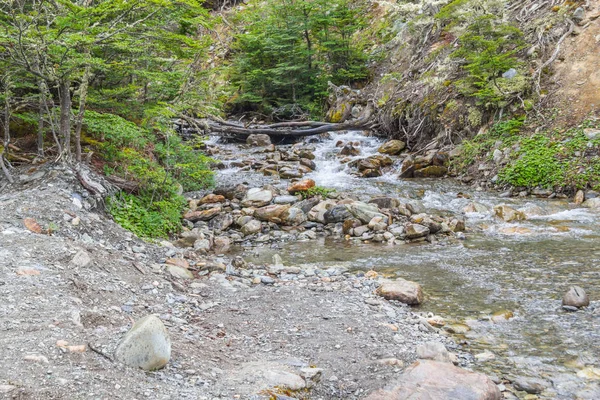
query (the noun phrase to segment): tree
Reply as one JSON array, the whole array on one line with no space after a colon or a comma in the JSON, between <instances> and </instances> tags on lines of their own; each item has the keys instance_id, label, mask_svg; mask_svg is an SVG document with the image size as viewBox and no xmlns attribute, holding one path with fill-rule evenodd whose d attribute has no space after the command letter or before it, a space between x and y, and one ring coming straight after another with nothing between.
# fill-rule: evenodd
<instances>
[{"instance_id":1,"label":"tree","mask_svg":"<svg viewBox=\"0 0 600 400\"><path fill-rule=\"evenodd\" d=\"M349 84L363 80L368 76L363 49L354 41L354 35L363 25L359 10L346 0L276 0L268 3L255 3L241 16L245 31L236 37L232 67L232 81L239 93L236 102L241 108L265 112L285 106L296 105L314 114L321 114L323 106L322 100L326 97L328 80L338 84Z\"/></svg>"}]
</instances>

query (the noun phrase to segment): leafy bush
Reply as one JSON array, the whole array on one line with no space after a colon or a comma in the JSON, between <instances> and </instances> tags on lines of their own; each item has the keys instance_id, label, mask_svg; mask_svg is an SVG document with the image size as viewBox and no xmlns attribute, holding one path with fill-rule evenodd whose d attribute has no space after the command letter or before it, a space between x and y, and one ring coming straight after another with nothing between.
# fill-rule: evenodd
<instances>
[{"instance_id":1,"label":"leafy bush","mask_svg":"<svg viewBox=\"0 0 600 400\"><path fill-rule=\"evenodd\" d=\"M314 186L305 191L300 192L301 195L303 199L305 199L313 197L320 196L323 198L327 198L336 191L334 190L336 189L330 189L318 186Z\"/></svg>"}]
</instances>

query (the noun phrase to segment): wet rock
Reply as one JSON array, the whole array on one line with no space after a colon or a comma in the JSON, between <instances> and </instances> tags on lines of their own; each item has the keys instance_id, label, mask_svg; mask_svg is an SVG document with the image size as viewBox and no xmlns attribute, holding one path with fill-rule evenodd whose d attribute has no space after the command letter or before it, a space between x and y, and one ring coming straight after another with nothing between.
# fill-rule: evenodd
<instances>
[{"instance_id":1,"label":"wet rock","mask_svg":"<svg viewBox=\"0 0 600 400\"><path fill-rule=\"evenodd\" d=\"M337 204L334 200L326 200L322 201L312 208L308 213L308 220L321 223L325 223L325 218L324 216L327 211L332 208Z\"/></svg>"},{"instance_id":2,"label":"wet rock","mask_svg":"<svg viewBox=\"0 0 600 400\"><path fill-rule=\"evenodd\" d=\"M303 158L306 159L313 160L315 159L315 155L314 154L311 150L307 149L301 149L296 151L297 156L301 159Z\"/></svg>"},{"instance_id":3,"label":"wet rock","mask_svg":"<svg viewBox=\"0 0 600 400\"><path fill-rule=\"evenodd\" d=\"M291 194L295 194L299 192L303 192L308 190L313 187L315 187L315 181L311 179L306 179L299 181L292 184L288 187L288 192Z\"/></svg>"},{"instance_id":4,"label":"wet rock","mask_svg":"<svg viewBox=\"0 0 600 400\"><path fill-rule=\"evenodd\" d=\"M220 203L225 202L226 198L222 195L213 194L209 194L205 196L199 201L199 204L209 204Z\"/></svg>"},{"instance_id":5,"label":"wet rock","mask_svg":"<svg viewBox=\"0 0 600 400\"><path fill-rule=\"evenodd\" d=\"M564 294L562 301L562 306L581 307L585 307L589 306L590 301L588 296L584 289L578 286L573 286Z\"/></svg>"},{"instance_id":6,"label":"wet rock","mask_svg":"<svg viewBox=\"0 0 600 400\"><path fill-rule=\"evenodd\" d=\"M441 166L432 165L427 167L419 169L415 169L413 173L413 178L435 178L444 176L448 172L447 167Z\"/></svg>"},{"instance_id":7,"label":"wet rock","mask_svg":"<svg viewBox=\"0 0 600 400\"><path fill-rule=\"evenodd\" d=\"M364 178L368 178L379 177L383 175L383 172L379 169L368 169L361 172L361 176Z\"/></svg>"},{"instance_id":8,"label":"wet rock","mask_svg":"<svg viewBox=\"0 0 600 400\"><path fill-rule=\"evenodd\" d=\"M297 226L302 224L307 221L307 217L305 213L301 209L297 207L291 207L285 212L281 216L283 220L283 224L286 225Z\"/></svg>"},{"instance_id":9,"label":"wet rock","mask_svg":"<svg viewBox=\"0 0 600 400\"><path fill-rule=\"evenodd\" d=\"M272 145L271 140L269 136L265 134L252 134L247 137L246 142L248 145L258 147L262 147Z\"/></svg>"},{"instance_id":10,"label":"wet rock","mask_svg":"<svg viewBox=\"0 0 600 400\"><path fill-rule=\"evenodd\" d=\"M585 195L583 191L582 190L578 190L574 198L574 203L578 205L582 204L585 200Z\"/></svg>"},{"instance_id":11,"label":"wet rock","mask_svg":"<svg viewBox=\"0 0 600 400\"><path fill-rule=\"evenodd\" d=\"M592 209L599 210L600 208L600 198L589 198L582 203L583 206Z\"/></svg>"},{"instance_id":12,"label":"wet rock","mask_svg":"<svg viewBox=\"0 0 600 400\"><path fill-rule=\"evenodd\" d=\"M271 190L264 189L258 188L249 189L242 201L242 206L247 207L261 207L266 205L271 202L273 198L273 194Z\"/></svg>"},{"instance_id":13,"label":"wet rock","mask_svg":"<svg viewBox=\"0 0 600 400\"><path fill-rule=\"evenodd\" d=\"M346 205L346 207L353 217L361 221L362 223L367 224L375 217L382 217L384 222L388 223L388 217L380 212L378 208L375 204L369 204L361 202L356 201Z\"/></svg>"},{"instance_id":14,"label":"wet rock","mask_svg":"<svg viewBox=\"0 0 600 400\"><path fill-rule=\"evenodd\" d=\"M342 230L344 234L350 234L353 229L360 226L361 222L356 219L352 218L344 221L343 224Z\"/></svg>"},{"instance_id":15,"label":"wet rock","mask_svg":"<svg viewBox=\"0 0 600 400\"><path fill-rule=\"evenodd\" d=\"M514 317L514 315L512 311L508 310L501 310L494 312L491 317L491 321L495 323L500 323L508 321L509 319Z\"/></svg>"},{"instance_id":16,"label":"wet rock","mask_svg":"<svg viewBox=\"0 0 600 400\"><path fill-rule=\"evenodd\" d=\"M306 158L302 158L300 161L300 165L305 167L311 170L316 170L316 163L312 160Z\"/></svg>"},{"instance_id":17,"label":"wet rock","mask_svg":"<svg viewBox=\"0 0 600 400\"><path fill-rule=\"evenodd\" d=\"M184 214L183 218L189 221L193 222L204 221L208 221L214 217L222 211L222 209L219 205L218 207L214 207L206 210L196 211L191 211Z\"/></svg>"},{"instance_id":18,"label":"wet rock","mask_svg":"<svg viewBox=\"0 0 600 400\"><path fill-rule=\"evenodd\" d=\"M548 383L542 379L530 377L518 377L513 381L513 386L516 390L523 391L530 394L538 394L544 391L544 389L548 387Z\"/></svg>"},{"instance_id":19,"label":"wet rock","mask_svg":"<svg viewBox=\"0 0 600 400\"><path fill-rule=\"evenodd\" d=\"M485 375L460 368L449 363L427 360L419 360L405 370L397 381L391 384L386 389L377 391L368 396L366 400L434 400L501 400L501 394L496 385Z\"/></svg>"},{"instance_id":20,"label":"wet rock","mask_svg":"<svg viewBox=\"0 0 600 400\"><path fill-rule=\"evenodd\" d=\"M348 143L340 150L339 155L342 156L357 156L360 154L360 150L352 145L351 143Z\"/></svg>"},{"instance_id":21,"label":"wet rock","mask_svg":"<svg viewBox=\"0 0 600 400\"><path fill-rule=\"evenodd\" d=\"M406 147L406 143L400 140L390 140L379 147L378 152L381 153L391 155L397 155L401 153Z\"/></svg>"},{"instance_id":22,"label":"wet rock","mask_svg":"<svg viewBox=\"0 0 600 400\"><path fill-rule=\"evenodd\" d=\"M464 207L463 211L466 213L486 213L488 212L488 208L482 204L474 202L473 202Z\"/></svg>"},{"instance_id":23,"label":"wet rock","mask_svg":"<svg viewBox=\"0 0 600 400\"><path fill-rule=\"evenodd\" d=\"M399 176L399 178L403 179L406 178L413 178L415 169L414 159L412 156L408 156L403 162L401 166L401 172Z\"/></svg>"},{"instance_id":24,"label":"wet rock","mask_svg":"<svg viewBox=\"0 0 600 400\"><path fill-rule=\"evenodd\" d=\"M244 236L247 236L260 232L262 227L260 221L253 219L252 219L242 226L240 230Z\"/></svg>"},{"instance_id":25,"label":"wet rock","mask_svg":"<svg viewBox=\"0 0 600 400\"><path fill-rule=\"evenodd\" d=\"M115 355L117 360L129 366L141 368L145 370L156 370L162 368L168 363L171 353L171 342L167 331L161 320L156 315L149 315L138 320L120 342Z\"/></svg>"},{"instance_id":26,"label":"wet rock","mask_svg":"<svg viewBox=\"0 0 600 400\"><path fill-rule=\"evenodd\" d=\"M279 176L284 179L293 179L300 178L304 175L303 174L299 169L290 168L288 167L284 167L279 170Z\"/></svg>"},{"instance_id":27,"label":"wet rock","mask_svg":"<svg viewBox=\"0 0 600 400\"><path fill-rule=\"evenodd\" d=\"M375 204L378 208L383 209L391 209L396 208L400 205L400 201L394 198L390 197L377 197L372 199L367 203L371 204Z\"/></svg>"},{"instance_id":28,"label":"wet rock","mask_svg":"<svg viewBox=\"0 0 600 400\"><path fill-rule=\"evenodd\" d=\"M470 331L470 327L468 325L457 323L453 324L451 324L444 326L444 330L450 333L454 334L463 335Z\"/></svg>"},{"instance_id":29,"label":"wet rock","mask_svg":"<svg viewBox=\"0 0 600 400\"><path fill-rule=\"evenodd\" d=\"M416 350L417 358L422 359L438 361L443 362L452 362L451 359L450 354L446 348L442 343L438 342L427 342L416 346Z\"/></svg>"},{"instance_id":30,"label":"wet rock","mask_svg":"<svg viewBox=\"0 0 600 400\"><path fill-rule=\"evenodd\" d=\"M430 232L430 230L428 227L418 224L408 224L405 228L405 229L404 233L407 239L415 239L427 236Z\"/></svg>"},{"instance_id":31,"label":"wet rock","mask_svg":"<svg viewBox=\"0 0 600 400\"><path fill-rule=\"evenodd\" d=\"M494 207L495 216L505 221L505 222L522 221L526 219L526 215L522 212L516 210L506 205L499 205Z\"/></svg>"},{"instance_id":32,"label":"wet rock","mask_svg":"<svg viewBox=\"0 0 600 400\"><path fill-rule=\"evenodd\" d=\"M370 227L369 229L368 225L362 225L354 228L353 227L353 232L354 236L359 237L361 237L366 233L370 231Z\"/></svg>"},{"instance_id":33,"label":"wet rock","mask_svg":"<svg viewBox=\"0 0 600 400\"><path fill-rule=\"evenodd\" d=\"M454 232L464 232L466 229L465 222L463 219L459 218L453 218L448 225L450 229Z\"/></svg>"},{"instance_id":34,"label":"wet rock","mask_svg":"<svg viewBox=\"0 0 600 400\"><path fill-rule=\"evenodd\" d=\"M325 223L332 223L343 222L348 219L351 219L353 216L345 205L337 205L326 211L324 215L324 219Z\"/></svg>"},{"instance_id":35,"label":"wet rock","mask_svg":"<svg viewBox=\"0 0 600 400\"><path fill-rule=\"evenodd\" d=\"M384 281L376 291L378 295L388 300L395 300L410 305L417 305L422 303L424 296L421 286L415 282L405 280L401 278L398 278L393 281Z\"/></svg>"},{"instance_id":36,"label":"wet rock","mask_svg":"<svg viewBox=\"0 0 600 400\"><path fill-rule=\"evenodd\" d=\"M384 220L384 218L380 216L377 216L372 218L368 225L369 228L376 232L386 230L388 225L387 224Z\"/></svg>"}]
</instances>

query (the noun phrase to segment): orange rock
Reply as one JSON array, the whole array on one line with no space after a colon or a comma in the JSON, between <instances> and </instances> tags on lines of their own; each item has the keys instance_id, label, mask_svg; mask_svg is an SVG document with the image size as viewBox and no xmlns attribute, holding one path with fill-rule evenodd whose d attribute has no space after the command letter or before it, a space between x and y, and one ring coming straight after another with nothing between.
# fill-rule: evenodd
<instances>
[{"instance_id":1,"label":"orange rock","mask_svg":"<svg viewBox=\"0 0 600 400\"><path fill-rule=\"evenodd\" d=\"M42 227L38 224L36 220L32 218L25 218L24 220L24 224L26 228L32 232L37 233L42 233Z\"/></svg>"},{"instance_id":2,"label":"orange rock","mask_svg":"<svg viewBox=\"0 0 600 400\"><path fill-rule=\"evenodd\" d=\"M226 200L224 196L220 195L212 194L208 194L200 200L199 204L204 204L221 203L225 201Z\"/></svg>"},{"instance_id":3,"label":"orange rock","mask_svg":"<svg viewBox=\"0 0 600 400\"><path fill-rule=\"evenodd\" d=\"M306 191L316 185L315 181L311 179L305 179L294 183L288 187L288 192L289 190L290 194L294 194L298 192Z\"/></svg>"}]
</instances>

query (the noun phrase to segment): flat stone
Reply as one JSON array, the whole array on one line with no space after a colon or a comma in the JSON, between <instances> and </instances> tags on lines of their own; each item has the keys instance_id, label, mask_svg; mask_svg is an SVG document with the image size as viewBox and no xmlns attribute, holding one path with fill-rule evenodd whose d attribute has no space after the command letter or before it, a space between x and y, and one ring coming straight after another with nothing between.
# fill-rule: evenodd
<instances>
[{"instance_id":1,"label":"flat stone","mask_svg":"<svg viewBox=\"0 0 600 400\"><path fill-rule=\"evenodd\" d=\"M425 359L438 361L443 362L451 362L450 354L446 348L442 343L438 342L427 342L416 346L416 350L417 358L421 359Z\"/></svg>"},{"instance_id":2,"label":"flat stone","mask_svg":"<svg viewBox=\"0 0 600 400\"><path fill-rule=\"evenodd\" d=\"M405 280L401 278L399 278L394 281L384 281L377 290L377 294L388 300L395 300L410 305L417 305L423 302L424 297L421 285L415 282Z\"/></svg>"},{"instance_id":3,"label":"flat stone","mask_svg":"<svg viewBox=\"0 0 600 400\"><path fill-rule=\"evenodd\" d=\"M405 229L405 234L406 238L410 239L414 239L427 236L430 232L430 230L428 227L418 224L408 224Z\"/></svg>"},{"instance_id":4,"label":"flat stone","mask_svg":"<svg viewBox=\"0 0 600 400\"><path fill-rule=\"evenodd\" d=\"M584 307L589 306L590 302L589 297L583 288L577 286L573 286L564 294L562 301L562 306L580 307Z\"/></svg>"},{"instance_id":5,"label":"flat stone","mask_svg":"<svg viewBox=\"0 0 600 400\"><path fill-rule=\"evenodd\" d=\"M138 320L120 342L115 354L117 360L129 366L141 368L145 370L156 370L162 368L169 362L171 353L171 344L168 332L160 319L155 315L149 315Z\"/></svg>"},{"instance_id":6,"label":"flat stone","mask_svg":"<svg viewBox=\"0 0 600 400\"><path fill-rule=\"evenodd\" d=\"M523 391L530 394L538 394L542 392L547 386L548 388L548 383L542 379L530 377L519 377L513 382L513 386L516 390Z\"/></svg>"},{"instance_id":7,"label":"flat stone","mask_svg":"<svg viewBox=\"0 0 600 400\"><path fill-rule=\"evenodd\" d=\"M495 384L485 375L460 368L448 363L429 360L419 360L407 368L396 382L392 383L385 389L377 391L368 396L366 400L498 400L502 398L501 393Z\"/></svg>"},{"instance_id":8,"label":"flat stone","mask_svg":"<svg viewBox=\"0 0 600 400\"><path fill-rule=\"evenodd\" d=\"M174 265L168 265L167 268L168 273L172 275L173 277L183 279L193 279L194 277L192 272L187 269L180 266Z\"/></svg>"}]
</instances>

